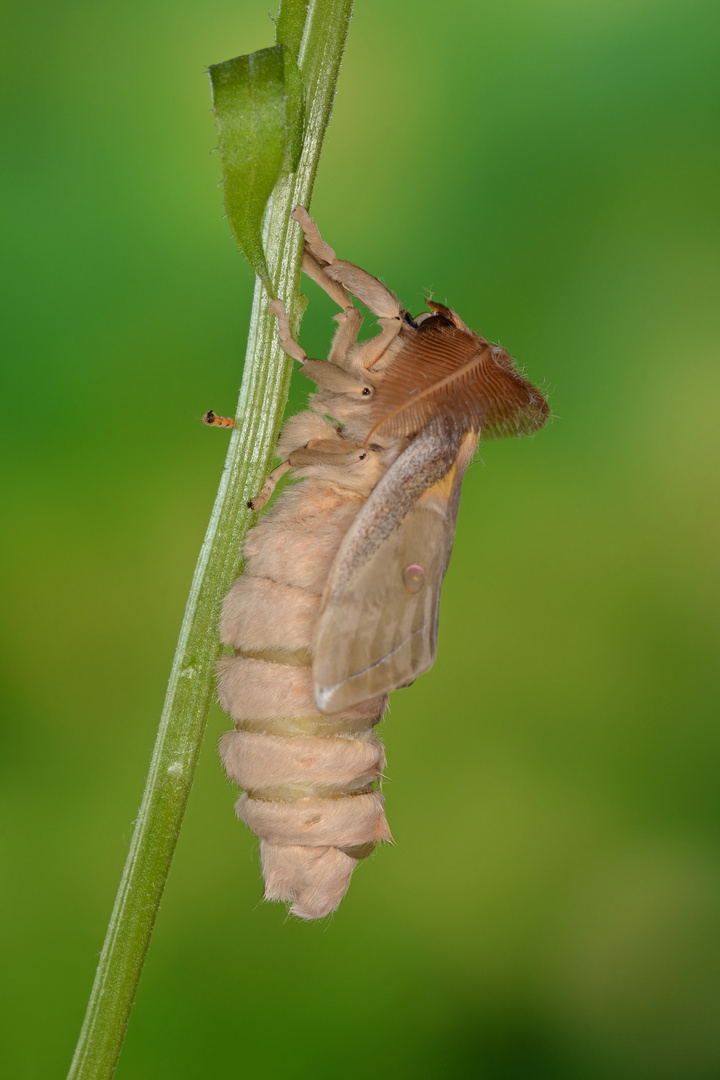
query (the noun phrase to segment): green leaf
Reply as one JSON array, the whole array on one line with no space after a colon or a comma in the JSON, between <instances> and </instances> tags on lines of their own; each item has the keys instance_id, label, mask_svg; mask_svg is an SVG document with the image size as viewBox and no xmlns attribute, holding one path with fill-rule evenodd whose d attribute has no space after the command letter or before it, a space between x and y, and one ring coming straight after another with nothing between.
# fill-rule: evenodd
<instances>
[{"instance_id":1,"label":"green leaf","mask_svg":"<svg viewBox=\"0 0 720 1080\"><path fill-rule=\"evenodd\" d=\"M303 146L304 132L305 106L304 83L297 61L296 56L290 47L284 46L284 73L286 93L286 151L283 167L289 171L294 172L299 162Z\"/></svg>"},{"instance_id":2,"label":"green leaf","mask_svg":"<svg viewBox=\"0 0 720 1080\"><path fill-rule=\"evenodd\" d=\"M306 26L309 0L281 0L276 25L276 44L285 46L285 73L287 136L285 167L292 172L296 169L301 155L305 130L305 87L299 64L299 54Z\"/></svg>"},{"instance_id":3,"label":"green leaf","mask_svg":"<svg viewBox=\"0 0 720 1080\"><path fill-rule=\"evenodd\" d=\"M225 205L233 233L243 253L272 296L276 294L269 273L262 240L262 222L267 202L284 165L289 165L296 150L288 151L287 98L285 78L287 47L281 44L209 67L225 186Z\"/></svg>"},{"instance_id":4,"label":"green leaf","mask_svg":"<svg viewBox=\"0 0 720 1080\"><path fill-rule=\"evenodd\" d=\"M292 51L296 59L299 53L302 39L306 24L309 0L281 0L276 25L276 42L287 45Z\"/></svg>"},{"instance_id":5,"label":"green leaf","mask_svg":"<svg viewBox=\"0 0 720 1080\"><path fill-rule=\"evenodd\" d=\"M307 0L285 0L284 16L278 19L278 45L210 67L210 75L223 167L226 209L233 233L245 257L273 296L275 291L269 272L262 239L263 218L269 197L281 173L296 170L303 144L305 103L303 79L297 63L297 54L307 10ZM287 35L288 42L281 40L281 35Z\"/></svg>"}]
</instances>

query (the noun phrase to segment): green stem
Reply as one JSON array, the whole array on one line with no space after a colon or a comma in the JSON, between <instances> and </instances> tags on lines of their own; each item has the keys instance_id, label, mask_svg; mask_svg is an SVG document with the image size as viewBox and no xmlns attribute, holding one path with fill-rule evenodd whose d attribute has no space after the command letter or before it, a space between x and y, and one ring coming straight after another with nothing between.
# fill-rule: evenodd
<instances>
[{"instance_id":1,"label":"green stem","mask_svg":"<svg viewBox=\"0 0 720 1080\"><path fill-rule=\"evenodd\" d=\"M261 487L271 462L289 386L291 364L277 344L274 321L267 311L269 295L258 279L255 291L238 413L216 501L197 564L183 620L145 790L68 1080L108 1080L114 1073L184 813L215 686L214 669L219 650L216 629L222 600L238 573L242 542L253 517L246 503ZM306 95L306 127L301 157L296 171L280 179L271 197L265 227L269 269L296 331L303 311L300 294L301 230L289 217L295 204L309 205L323 139L329 120L353 0L309 0L298 54Z\"/></svg>"}]
</instances>

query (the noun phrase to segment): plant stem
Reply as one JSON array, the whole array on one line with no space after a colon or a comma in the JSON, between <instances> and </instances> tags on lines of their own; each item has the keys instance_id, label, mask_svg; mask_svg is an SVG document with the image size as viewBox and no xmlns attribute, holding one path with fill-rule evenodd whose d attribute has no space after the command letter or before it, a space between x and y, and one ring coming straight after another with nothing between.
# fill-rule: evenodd
<instances>
[{"instance_id":1,"label":"plant stem","mask_svg":"<svg viewBox=\"0 0 720 1080\"><path fill-rule=\"evenodd\" d=\"M277 344L274 321L268 313L269 296L259 279L256 283L238 412L219 489L197 564L183 620L145 790L68 1080L107 1080L113 1076L185 810L214 689L214 667L219 651L216 629L222 600L239 571L241 545L253 516L246 503L260 489L269 469L289 385L291 363ZM288 216L296 204L309 205L323 139L329 120L353 0L309 0L298 57L306 94L306 126L301 157L296 171L281 178L272 194L265 223L265 240L269 268L296 332L303 311L299 288L301 257L301 230Z\"/></svg>"}]
</instances>

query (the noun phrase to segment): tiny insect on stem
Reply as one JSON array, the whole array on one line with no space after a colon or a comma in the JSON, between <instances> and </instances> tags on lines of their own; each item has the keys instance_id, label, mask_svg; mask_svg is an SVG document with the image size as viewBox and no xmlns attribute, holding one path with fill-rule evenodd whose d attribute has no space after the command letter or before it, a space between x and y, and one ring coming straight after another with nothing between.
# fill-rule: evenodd
<instances>
[{"instance_id":1,"label":"tiny insect on stem","mask_svg":"<svg viewBox=\"0 0 720 1080\"><path fill-rule=\"evenodd\" d=\"M209 426L214 426L226 428L233 428L235 425L235 420L229 417L219 416L210 409L202 418L203 423Z\"/></svg>"}]
</instances>

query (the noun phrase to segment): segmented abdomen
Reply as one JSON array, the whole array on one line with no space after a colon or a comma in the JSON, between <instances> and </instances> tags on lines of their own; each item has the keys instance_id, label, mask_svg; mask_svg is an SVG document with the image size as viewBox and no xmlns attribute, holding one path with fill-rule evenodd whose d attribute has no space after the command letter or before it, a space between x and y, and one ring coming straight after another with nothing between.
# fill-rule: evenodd
<instances>
[{"instance_id":1,"label":"segmented abdomen","mask_svg":"<svg viewBox=\"0 0 720 1080\"><path fill-rule=\"evenodd\" d=\"M323 714L316 706L312 675L312 637L324 586L335 554L364 498L312 475L298 485L288 488L268 514L249 532L245 546L246 568L225 599L220 630L222 641L233 646L237 654L220 660L219 700L237 727L222 738L220 751L227 774L245 790L236 804L236 814L259 836L266 899L291 901L291 913L305 919L319 918L334 910L342 899L358 860L370 854L378 842L391 839L378 786L385 763L383 747L373 730L385 712L387 696L378 697L337 714Z\"/></svg>"}]
</instances>

